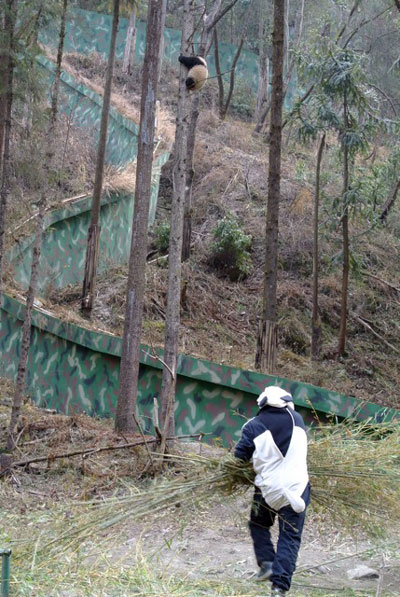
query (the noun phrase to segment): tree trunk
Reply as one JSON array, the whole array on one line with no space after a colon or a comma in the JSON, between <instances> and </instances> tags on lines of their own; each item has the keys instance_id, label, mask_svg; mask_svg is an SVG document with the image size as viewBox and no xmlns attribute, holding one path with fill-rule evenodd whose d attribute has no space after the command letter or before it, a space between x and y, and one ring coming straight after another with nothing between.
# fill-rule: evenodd
<instances>
[{"instance_id":1,"label":"tree trunk","mask_svg":"<svg viewBox=\"0 0 400 597\"><path fill-rule=\"evenodd\" d=\"M267 0L260 0L259 5L258 43L258 52L259 56L258 65L258 85L256 107L254 118L255 122L258 123L264 108L264 105L268 98L269 78L269 60L266 40L267 34L266 30L267 10Z\"/></svg>"},{"instance_id":2,"label":"tree trunk","mask_svg":"<svg viewBox=\"0 0 400 597\"><path fill-rule=\"evenodd\" d=\"M223 107L221 118L223 120L225 119L231 100L233 93L235 81L235 72L236 66L242 50L244 42L244 34L240 41L236 51L232 65L230 76L230 83L226 101ZM244 22L247 23L247 20Z\"/></svg>"},{"instance_id":3,"label":"tree trunk","mask_svg":"<svg viewBox=\"0 0 400 597\"><path fill-rule=\"evenodd\" d=\"M189 116L188 107L188 94L185 83L187 71L181 64L180 71L175 140L175 148L173 172L173 193L171 213L170 239L169 243L168 292L164 350L164 363L161 392L161 415L162 429L161 452L165 452L165 445L166 437L175 435L174 414L178 346L180 318L181 276L181 262L186 177L187 141ZM190 44L193 33L193 20L194 0L184 0L184 20L181 47L181 54L186 55L190 53Z\"/></svg>"},{"instance_id":4,"label":"tree trunk","mask_svg":"<svg viewBox=\"0 0 400 597\"><path fill-rule=\"evenodd\" d=\"M2 172L0 194L0 300L1 300L4 254L4 239L5 231L7 206L10 187L11 161L10 156L10 149L11 127L12 123L11 118L13 98L13 81L15 64L14 59L15 45L14 36L14 32L17 15L17 0L8 0L5 13L5 30L7 37L7 56L6 60L7 66L6 77L7 81L5 98L6 100L4 126L4 146L2 163L3 167Z\"/></svg>"},{"instance_id":5,"label":"tree trunk","mask_svg":"<svg viewBox=\"0 0 400 597\"><path fill-rule=\"evenodd\" d=\"M213 33L214 45L214 55L215 67L217 76L218 90L218 106L219 116L222 121L222 117L224 106L224 87L221 70L220 64L219 53L219 46L218 39L217 28L215 28Z\"/></svg>"},{"instance_id":6,"label":"tree trunk","mask_svg":"<svg viewBox=\"0 0 400 597\"><path fill-rule=\"evenodd\" d=\"M63 0L60 28L59 39L59 43L58 47L57 58L56 70L52 93L51 114L51 121L53 127L57 121L58 109L58 103L59 91L63 53L65 35L66 23L66 17L68 4L68 0Z\"/></svg>"},{"instance_id":7,"label":"tree trunk","mask_svg":"<svg viewBox=\"0 0 400 597\"><path fill-rule=\"evenodd\" d=\"M388 198L383 207L381 215L380 216L381 221L385 221L388 214L395 202L398 194L400 190L400 179L399 179L394 190L392 195Z\"/></svg>"},{"instance_id":8,"label":"tree trunk","mask_svg":"<svg viewBox=\"0 0 400 597\"><path fill-rule=\"evenodd\" d=\"M81 302L81 311L90 317L93 306L97 276L98 256L98 249L100 234L100 215L104 168L110 105L116 41L119 17L119 4L120 0L114 0L114 5L112 29L103 101L96 167L94 187L91 214L91 219L88 232L84 277L83 284Z\"/></svg>"},{"instance_id":9,"label":"tree trunk","mask_svg":"<svg viewBox=\"0 0 400 597\"><path fill-rule=\"evenodd\" d=\"M341 220L342 224L343 254L342 277L341 303L340 322L338 345L338 357L344 356L345 352L346 337L347 319L348 286L349 276L349 241L348 216L347 193L349 189L349 151L345 141L343 143L343 211ZM347 91L345 87L343 95L344 123L344 128L343 135L344 137L349 127L347 96Z\"/></svg>"},{"instance_id":10,"label":"tree trunk","mask_svg":"<svg viewBox=\"0 0 400 597\"><path fill-rule=\"evenodd\" d=\"M312 294L313 298L312 315L312 332L311 355L311 360L318 360L320 355L321 343L321 323L319 311L318 298L319 259L319 240L318 236L319 222L320 179L321 162L324 148L326 135L324 133L321 138L319 145L317 157L315 194L313 214L313 283Z\"/></svg>"},{"instance_id":11,"label":"tree trunk","mask_svg":"<svg viewBox=\"0 0 400 597\"><path fill-rule=\"evenodd\" d=\"M295 42L295 47L297 47L301 39L303 28L305 0L301 0L301 2L296 15L296 31L294 36ZM283 95L283 99L285 99L296 62L296 56L293 56L288 64L285 79ZM270 102L268 101L263 113L262 112L254 130L255 133L260 133L263 127L271 106ZM315 86L311 86L304 96L299 101L301 103L306 100L309 95ZM283 124L283 128L286 126L287 120ZM289 45L289 38L288 43Z\"/></svg>"},{"instance_id":12,"label":"tree trunk","mask_svg":"<svg viewBox=\"0 0 400 597\"><path fill-rule=\"evenodd\" d=\"M26 388L26 376L31 334L31 325L34 300L36 294L43 232L43 223L46 205L46 201L43 194L40 201L34 244L33 247L31 271L30 282L27 294L25 311L22 331L20 357L18 366L16 383L9 427L9 431L6 449L11 452L15 447L15 439L16 429L20 414L23 396Z\"/></svg>"},{"instance_id":13,"label":"tree trunk","mask_svg":"<svg viewBox=\"0 0 400 597\"><path fill-rule=\"evenodd\" d=\"M199 105L200 96L197 92L192 98L190 119L188 133L186 166L187 170L186 175L185 203L184 208L183 240L182 245L182 261L188 260L190 256L191 248L192 222L192 197L193 181L195 172L194 167L194 154L196 135L196 130L197 122L200 110Z\"/></svg>"},{"instance_id":14,"label":"tree trunk","mask_svg":"<svg viewBox=\"0 0 400 597\"><path fill-rule=\"evenodd\" d=\"M285 30L284 53L284 62L283 69L285 73L287 73L289 66L289 47L290 43L289 36L289 20L290 4L290 0L286 0L285 19Z\"/></svg>"},{"instance_id":15,"label":"tree trunk","mask_svg":"<svg viewBox=\"0 0 400 597\"><path fill-rule=\"evenodd\" d=\"M125 45L123 61L123 71L127 74L132 74L132 68L134 63L134 59L135 51L137 30L136 23L137 4L136 1L133 4L129 19L127 34Z\"/></svg>"},{"instance_id":16,"label":"tree trunk","mask_svg":"<svg viewBox=\"0 0 400 597\"><path fill-rule=\"evenodd\" d=\"M164 36L165 35L163 34L160 41L160 46L159 51L160 53L158 69L158 82L160 82L163 62L164 52ZM162 6L161 25L163 33L164 33L167 7L167 0L163 0L162 2Z\"/></svg>"},{"instance_id":17,"label":"tree trunk","mask_svg":"<svg viewBox=\"0 0 400 597\"><path fill-rule=\"evenodd\" d=\"M5 123L7 98L6 96L7 88L7 66L8 62L7 52L0 53L0 181L2 176L2 170L4 146ZM5 31L5 6L0 7L0 30Z\"/></svg>"},{"instance_id":18,"label":"tree trunk","mask_svg":"<svg viewBox=\"0 0 400 597\"><path fill-rule=\"evenodd\" d=\"M116 432L133 432L136 427L133 416L136 410L141 332L145 282L145 272L148 232L148 219L150 202L156 105L160 52L160 41L163 34L162 27L162 0L150 0L148 10L146 45L143 70L141 101L141 109L134 208L125 318L120 369L120 381L115 426Z\"/></svg>"},{"instance_id":19,"label":"tree trunk","mask_svg":"<svg viewBox=\"0 0 400 597\"><path fill-rule=\"evenodd\" d=\"M186 261L190 257L191 243L192 217L192 188L194 176L194 155L196 132L197 122L199 114L199 93L195 93L192 97L191 113L190 118L188 134L186 167L187 169L184 214L184 221L182 251L182 261ZM198 49L198 55L203 56L207 54L212 32L221 16L235 4L237 0L233 0L229 6L219 13L219 11L222 0L214 0L209 12L203 19L204 24L202 30L200 43ZM205 15L206 7L204 3L203 8Z\"/></svg>"},{"instance_id":20,"label":"tree trunk","mask_svg":"<svg viewBox=\"0 0 400 597\"><path fill-rule=\"evenodd\" d=\"M262 330L258 337L258 343L256 355L256 367L268 373L273 373L276 367L277 347L277 282L278 248L279 214L281 165L282 121L283 89L283 60L284 38L285 0L274 0L274 21L272 66L273 70L272 89L271 118L269 152L269 166L266 232L266 244L263 299Z\"/></svg>"}]
</instances>

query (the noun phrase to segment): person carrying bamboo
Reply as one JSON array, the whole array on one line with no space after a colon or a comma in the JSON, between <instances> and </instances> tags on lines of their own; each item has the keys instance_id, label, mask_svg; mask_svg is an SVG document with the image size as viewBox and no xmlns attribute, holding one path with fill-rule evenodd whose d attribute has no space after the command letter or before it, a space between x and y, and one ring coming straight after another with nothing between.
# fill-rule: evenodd
<instances>
[{"instance_id":1,"label":"person carrying bamboo","mask_svg":"<svg viewBox=\"0 0 400 597\"><path fill-rule=\"evenodd\" d=\"M243 426L241 438L235 447L234 456L245 462L251 460L256 474L255 481L255 490L249 523L249 527L259 571L255 580L270 580L272 584L272 596L284 596L289 589L296 564L306 512L310 499L310 487L307 466L307 438L303 418L295 410L291 394L278 386L268 386L257 399L259 410L257 415ZM270 530L278 514L279 521L279 534L276 551L271 541Z\"/></svg>"}]
</instances>

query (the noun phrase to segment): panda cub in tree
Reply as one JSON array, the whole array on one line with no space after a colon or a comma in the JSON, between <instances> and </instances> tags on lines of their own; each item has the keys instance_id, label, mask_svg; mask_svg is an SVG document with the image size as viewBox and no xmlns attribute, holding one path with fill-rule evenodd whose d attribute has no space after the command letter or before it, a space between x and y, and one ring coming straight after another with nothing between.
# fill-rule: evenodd
<instances>
[{"instance_id":1,"label":"panda cub in tree","mask_svg":"<svg viewBox=\"0 0 400 597\"><path fill-rule=\"evenodd\" d=\"M206 60L202 57L198 56L193 56L189 57L180 55L179 60L188 70L187 77L185 83L188 91L199 91L203 86L205 82L208 77L208 72Z\"/></svg>"}]
</instances>

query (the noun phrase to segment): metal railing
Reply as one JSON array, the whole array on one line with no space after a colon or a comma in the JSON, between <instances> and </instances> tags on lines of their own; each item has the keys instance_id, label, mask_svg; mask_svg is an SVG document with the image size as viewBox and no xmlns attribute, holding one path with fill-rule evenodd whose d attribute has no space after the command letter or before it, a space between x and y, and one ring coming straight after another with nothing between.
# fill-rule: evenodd
<instances>
[{"instance_id":1,"label":"metal railing","mask_svg":"<svg viewBox=\"0 0 400 597\"><path fill-rule=\"evenodd\" d=\"M10 570L11 550L9 549L0 549L0 555L2 559L1 580L1 597L9 597Z\"/></svg>"}]
</instances>

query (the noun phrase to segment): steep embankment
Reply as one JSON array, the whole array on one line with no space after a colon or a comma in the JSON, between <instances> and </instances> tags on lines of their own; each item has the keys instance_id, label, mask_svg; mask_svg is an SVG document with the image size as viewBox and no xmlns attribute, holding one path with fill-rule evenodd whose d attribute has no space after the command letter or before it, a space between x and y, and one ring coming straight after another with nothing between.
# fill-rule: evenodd
<instances>
[{"instance_id":1,"label":"steep embankment","mask_svg":"<svg viewBox=\"0 0 400 597\"><path fill-rule=\"evenodd\" d=\"M323 350L321 362L311 363L309 356L310 342L312 247L312 207L315 149L299 146L285 133L282 196L280 216L279 297L279 353L278 374L386 405L400 406L398 331L400 327L397 264L400 256L399 211L393 213L389 224L364 234L362 225L354 222L352 226L352 249L365 273L351 279L349 295L348 355L339 362L334 358L339 324L340 266L332 259L340 250L340 234L337 228L325 225L330 221L330 200L325 201L321 219L321 259L320 304L323 323ZM185 353L249 369L254 367L256 325L262 302L263 262L267 184L268 145L262 137L252 137L252 124L233 118L221 123L215 115L216 85L210 81L202 97L202 113L198 124L193 205L193 248L191 260L183 265L183 279L180 348ZM233 213L252 237L252 271L244 281L232 282L212 267L210 248L216 223L229 212ZM163 345L167 274L166 260L158 251L149 258L143 342ZM122 334L127 268L116 268L100 279L93 324ZM140 67L128 78L117 67L115 81L116 101L136 104L140 73ZM163 124L171 135L176 91L176 74L169 69L161 83L164 113ZM79 288L69 288L48 298L48 305L57 314L57 304L62 306L62 316L80 321L77 313ZM69 56L69 65L95 85L101 80L104 64L97 56L83 57ZM340 187L340 169L334 153L335 143L333 138L323 164L325 191L331 198ZM157 220L161 222L168 219L172 189L170 164L163 171ZM151 245L148 254L157 248Z\"/></svg>"}]
</instances>

